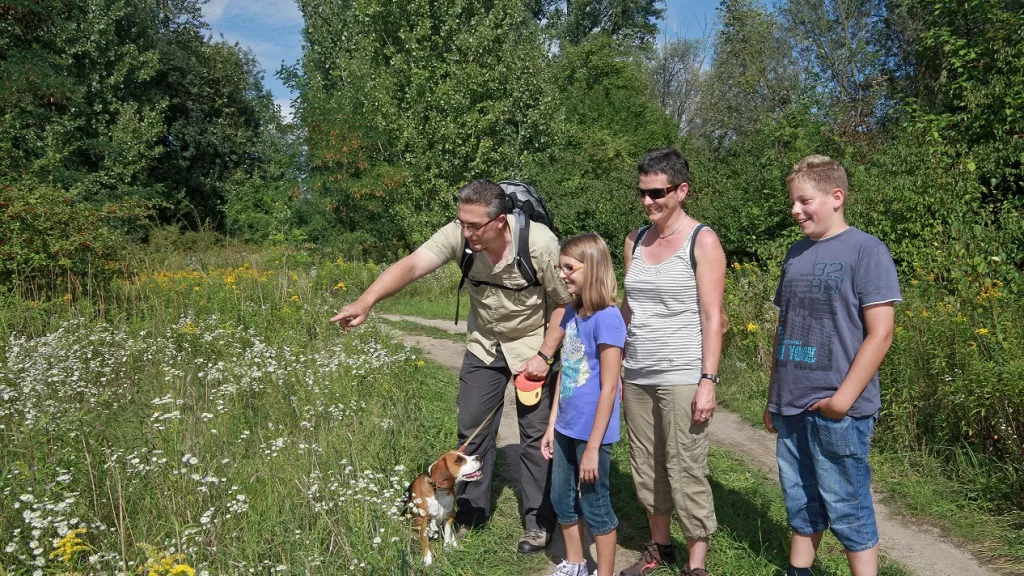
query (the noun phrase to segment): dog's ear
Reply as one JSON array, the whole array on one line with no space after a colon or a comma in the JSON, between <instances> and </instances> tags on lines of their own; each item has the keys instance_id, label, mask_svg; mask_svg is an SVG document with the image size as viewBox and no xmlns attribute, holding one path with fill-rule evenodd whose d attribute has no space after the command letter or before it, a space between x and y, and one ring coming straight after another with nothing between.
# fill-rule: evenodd
<instances>
[{"instance_id":1,"label":"dog's ear","mask_svg":"<svg viewBox=\"0 0 1024 576\"><path fill-rule=\"evenodd\" d=\"M450 472L446 458L442 457L431 468L431 479L438 488L446 490L450 490L454 486L455 478Z\"/></svg>"}]
</instances>

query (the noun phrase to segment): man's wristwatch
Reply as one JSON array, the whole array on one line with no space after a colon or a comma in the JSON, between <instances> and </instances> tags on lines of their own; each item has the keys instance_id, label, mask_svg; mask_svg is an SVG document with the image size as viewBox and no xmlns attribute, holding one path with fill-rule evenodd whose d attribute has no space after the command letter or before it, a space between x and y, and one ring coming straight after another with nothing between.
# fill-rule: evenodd
<instances>
[{"instance_id":1,"label":"man's wristwatch","mask_svg":"<svg viewBox=\"0 0 1024 576\"><path fill-rule=\"evenodd\" d=\"M701 379L706 379L712 382L717 385L720 379L718 374L702 373L701 375Z\"/></svg>"},{"instance_id":2,"label":"man's wristwatch","mask_svg":"<svg viewBox=\"0 0 1024 576\"><path fill-rule=\"evenodd\" d=\"M538 350L537 355L543 359L548 366L554 365L553 364L555 360L554 357L550 356L547 355L540 351L539 352Z\"/></svg>"}]
</instances>

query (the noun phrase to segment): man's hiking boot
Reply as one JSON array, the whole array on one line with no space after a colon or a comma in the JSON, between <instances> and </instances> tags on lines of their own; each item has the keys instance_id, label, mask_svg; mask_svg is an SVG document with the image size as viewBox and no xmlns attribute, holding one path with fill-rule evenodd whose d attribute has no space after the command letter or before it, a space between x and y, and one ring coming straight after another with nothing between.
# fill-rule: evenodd
<instances>
[{"instance_id":1,"label":"man's hiking boot","mask_svg":"<svg viewBox=\"0 0 1024 576\"><path fill-rule=\"evenodd\" d=\"M674 549L671 544L663 545L650 541L645 545L645 549L641 557L637 562L621 571L618 576L648 576L660 567L675 564L675 558Z\"/></svg>"},{"instance_id":2,"label":"man's hiking boot","mask_svg":"<svg viewBox=\"0 0 1024 576\"><path fill-rule=\"evenodd\" d=\"M551 533L538 529L531 529L526 531L522 539L518 545L518 552L522 554L531 554L542 551L546 548L551 539Z\"/></svg>"},{"instance_id":3,"label":"man's hiking boot","mask_svg":"<svg viewBox=\"0 0 1024 576\"><path fill-rule=\"evenodd\" d=\"M690 568L688 565L681 570L680 576L707 576L707 571L703 568Z\"/></svg>"}]
</instances>

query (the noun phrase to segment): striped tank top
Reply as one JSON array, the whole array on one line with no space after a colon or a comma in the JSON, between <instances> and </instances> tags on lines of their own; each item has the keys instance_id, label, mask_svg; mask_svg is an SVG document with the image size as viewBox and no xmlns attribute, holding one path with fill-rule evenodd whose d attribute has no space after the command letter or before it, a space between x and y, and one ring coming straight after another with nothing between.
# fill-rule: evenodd
<instances>
[{"instance_id":1,"label":"striped tank top","mask_svg":"<svg viewBox=\"0 0 1024 576\"><path fill-rule=\"evenodd\" d=\"M626 342L626 353L623 364L623 380L637 385L665 385L698 384L702 366L702 334L695 273L690 261L690 248L696 232L706 227L698 224L681 247L664 262L658 265L649 265L644 260L642 246L632 254L630 268L625 278L626 295L631 313Z\"/></svg>"}]
</instances>

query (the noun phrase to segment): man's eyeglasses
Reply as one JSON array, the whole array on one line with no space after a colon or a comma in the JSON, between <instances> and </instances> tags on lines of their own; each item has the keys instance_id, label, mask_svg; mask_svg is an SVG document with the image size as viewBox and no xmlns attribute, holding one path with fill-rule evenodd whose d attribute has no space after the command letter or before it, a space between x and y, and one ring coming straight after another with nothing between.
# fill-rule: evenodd
<instances>
[{"instance_id":1,"label":"man's eyeglasses","mask_svg":"<svg viewBox=\"0 0 1024 576\"><path fill-rule=\"evenodd\" d=\"M580 264L575 266L567 265L555 265L555 268L558 274L568 276L581 269L584 267L584 264Z\"/></svg>"},{"instance_id":2,"label":"man's eyeglasses","mask_svg":"<svg viewBox=\"0 0 1024 576\"><path fill-rule=\"evenodd\" d=\"M466 230L474 234L479 232L483 228L498 218L501 214L500 214L481 224L470 224L466 223L456 220L464 230Z\"/></svg>"},{"instance_id":3,"label":"man's eyeglasses","mask_svg":"<svg viewBox=\"0 0 1024 576\"><path fill-rule=\"evenodd\" d=\"M658 200L663 198L668 194L677 190L682 183L673 186L662 188L652 188L648 189L637 187L636 192L639 198L642 199L646 196L651 198L653 200Z\"/></svg>"}]
</instances>

